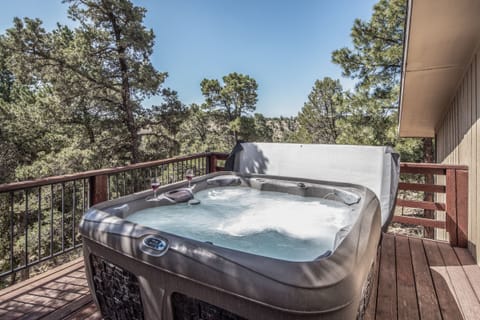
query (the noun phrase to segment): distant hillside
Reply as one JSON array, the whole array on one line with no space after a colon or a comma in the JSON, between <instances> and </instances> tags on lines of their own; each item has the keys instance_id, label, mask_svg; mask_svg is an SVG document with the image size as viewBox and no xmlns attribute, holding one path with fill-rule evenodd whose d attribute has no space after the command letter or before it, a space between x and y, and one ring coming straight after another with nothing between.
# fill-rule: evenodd
<instances>
[{"instance_id":1,"label":"distant hillside","mask_svg":"<svg viewBox=\"0 0 480 320\"><path fill-rule=\"evenodd\" d=\"M295 142L295 134L298 129L298 124L297 117L275 117L273 118L266 118L267 126L271 128L272 134L272 142Z\"/></svg>"}]
</instances>

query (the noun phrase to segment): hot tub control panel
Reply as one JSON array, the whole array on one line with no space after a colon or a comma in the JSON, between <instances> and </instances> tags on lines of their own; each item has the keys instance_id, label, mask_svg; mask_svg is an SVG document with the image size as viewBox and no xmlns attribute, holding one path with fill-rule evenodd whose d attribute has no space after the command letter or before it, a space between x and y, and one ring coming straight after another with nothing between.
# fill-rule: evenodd
<instances>
[{"instance_id":1,"label":"hot tub control panel","mask_svg":"<svg viewBox=\"0 0 480 320\"><path fill-rule=\"evenodd\" d=\"M160 256L164 254L167 250L168 248L168 244L167 240L157 236L150 235L146 237L145 237L142 242L140 246L140 250L149 255L156 256Z\"/></svg>"}]
</instances>

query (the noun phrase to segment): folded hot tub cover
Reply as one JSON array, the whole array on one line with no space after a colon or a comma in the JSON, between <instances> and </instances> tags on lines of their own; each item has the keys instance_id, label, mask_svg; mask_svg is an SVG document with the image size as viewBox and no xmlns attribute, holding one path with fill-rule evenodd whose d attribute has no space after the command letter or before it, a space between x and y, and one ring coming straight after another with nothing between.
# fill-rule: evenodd
<instances>
[{"instance_id":1,"label":"folded hot tub cover","mask_svg":"<svg viewBox=\"0 0 480 320\"><path fill-rule=\"evenodd\" d=\"M392 218L398 186L399 176L399 155L391 147L381 146L363 146L341 145L270 143L246 143L240 142L233 150L226 162L226 170L238 172L242 174L261 174L291 177L356 184L364 186L374 192L381 204L381 224L385 230Z\"/></svg>"}]
</instances>

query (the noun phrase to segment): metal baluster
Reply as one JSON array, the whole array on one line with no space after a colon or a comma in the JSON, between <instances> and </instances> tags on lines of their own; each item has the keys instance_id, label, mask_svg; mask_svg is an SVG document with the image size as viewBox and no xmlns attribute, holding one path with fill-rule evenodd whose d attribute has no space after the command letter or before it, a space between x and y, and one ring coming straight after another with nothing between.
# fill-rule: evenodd
<instances>
[{"instance_id":1,"label":"metal baluster","mask_svg":"<svg viewBox=\"0 0 480 320\"><path fill-rule=\"evenodd\" d=\"M85 179L82 179L82 210L81 216L83 217L84 214L86 210L85 197L85 192L86 188L85 183ZM80 242L82 242L82 240L80 237Z\"/></svg>"},{"instance_id":2,"label":"metal baluster","mask_svg":"<svg viewBox=\"0 0 480 320\"><path fill-rule=\"evenodd\" d=\"M173 162L172 165L173 182L176 182L177 178L177 163L175 162Z\"/></svg>"},{"instance_id":3,"label":"metal baluster","mask_svg":"<svg viewBox=\"0 0 480 320\"><path fill-rule=\"evenodd\" d=\"M134 170L130 170L129 173L129 184L131 189L130 193L133 193L135 188L134 183L135 183L134 174Z\"/></svg>"},{"instance_id":4,"label":"metal baluster","mask_svg":"<svg viewBox=\"0 0 480 320\"><path fill-rule=\"evenodd\" d=\"M24 225L25 245L25 251L24 255L25 263L25 268L28 264L28 189L26 189L25 192L25 206Z\"/></svg>"},{"instance_id":5,"label":"metal baluster","mask_svg":"<svg viewBox=\"0 0 480 320\"><path fill-rule=\"evenodd\" d=\"M164 171L164 166L163 163L160 167L160 174L161 184L164 185L164 175L165 169Z\"/></svg>"},{"instance_id":6,"label":"metal baluster","mask_svg":"<svg viewBox=\"0 0 480 320\"><path fill-rule=\"evenodd\" d=\"M86 205L87 209L90 205L91 201L90 197L91 199L90 190L91 190L90 179L88 178L84 179L86 180L88 184L88 188L86 190L86 196L87 200Z\"/></svg>"},{"instance_id":7,"label":"metal baluster","mask_svg":"<svg viewBox=\"0 0 480 320\"><path fill-rule=\"evenodd\" d=\"M86 187L85 183L85 179L82 179L82 201L83 199L82 208L82 217L85 212L86 210L85 197L86 199L85 195Z\"/></svg>"},{"instance_id":8,"label":"metal baluster","mask_svg":"<svg viewBox=\"0 0 480 320\"><path fill-rule=\"evenodd\" d=\"M149 182L150 182L149 178L147 177L151 176L151 167L150 169L149 167L147 172L147 169L143 169L143 173L142 178L143 176L143 181L142 186L143 184L142 190L145 190L150 188ZM146 173L148 172L148 174Z\"/></svg>"},{"instance_id":9,"label":"metal baluster","mask_svg":"<svg viewBox=\"0 0 480 320\"><path fill-rule=\"evenodd\" d=\"M137 191L139 191L143 190L143 174L144 170L142 168L138 168L140 169L137 169L137 183L138 187Z\"/></svg>"},{"instance_id":10,"label":"metal baluster","mask_svg":"<svg viewBox=\"0 0 480 320\"><path fill-rule=\"evenodd\" d=\"M14 193L12 190L10 193L10 202L11 206L10 211L10 264L11 270L13 273L14 267L14 240L13 242L14 234Z\"/></svg>"},{"instance_id":11,"label":"metal baluster","mask_svg":"<svg viewBox=\"0 0 480 320\"><path fill-rule=\"evenodd\" d=\"M38 190L38 218L37 216L38 220L38 260L42 259L41 258L41 187L39 187Z\"/></svg>"},{"instance_id":12,"label":"metal baluster","mask_svg":"<svg viewBox=\"0 0 480 320\"><path fill-rule=\"evenodd\" d=\"M184 162L180 161L177 161L179 162L176 162L177 169L176 170L177 181L181 181L182 179L182 173L181 175L182 169L182 163Z\"/></svg>"},{"instance_id":13,"label":"metal baluster","mask_svg":"<svg viewBox=\"0 0 480 320\"><path fill-rule=\"evenodd\" d=\"M61 187L61 251L63 252L65 247L64 240L64 223L65 201L64 197L65 193L65 184L66 183L62 182Z\"/></svg>"},{"instance_id":14,"label":"metal baluster","mask_svg":"<svg viewBox=\"0 0 480 320\"><path fill-rule=\"evenodd\" d=\"M134 168L131 172L132 182L132 190L133 188L132 193L134 193L135 192L137 187L136 185L137 181L136 176L136 172Z\"/></svg>"},{"instance_id":15,"label":"metal baluster","mask_svg":"<svg viewBox=\"0 0 480 320\"><path fill-rule=\"evenodd\" d=\"M167 177L166 175L167 180L167 184L171 183L170 182L170 164L167 164Z\"/></svg>"},{"instance_id":16,"label":"metal baluster","mask_svg":"<svg viewBox=\"0 0 480 320\"><path fill-rule=\"evenodd\" d=\"M168 182L169 184L173 182L174 176L173 171L174 173L173 167L173 163L170 163L168 166Z\"/></svg>"},{"instance_id":17,"label":"metal baluster","mask_svg":"<svg viewBox=\"0 0 480 320\"><path fill-rule=\"evenodd\" d=\"M141 168L136 170L136 179L137 183L136 184L137 188L136 190L137 192L141 190L142 190L142 170Z\"/></svg>"},{"instance_id":18,"label":"metal baluster","mask_svg":"<svg viewBox=\"0 0 480 320\"><path fill-rule=\"evenodd\" d=\"M142 186L142 169L140 168L141 169L137 169L137 175L136 173L137 181L137 190L136 190L137 192L143 189Z\"/></svg>"},{"instance_id":19,"label":"metal baluster","mask_svg":"<svg viewBox=\"0 0 480 320\"><path fill-rule=\"evenodd\" d=\"M74 179L73 184L72 203L72 241L73 249L75 246L75 234L76 236L75 227L75 223L76 205L76 182ZM109 180L109 177L106 178Z\"/></svg>"},{"instance_id":20,"label":"metal baluster","mask_svg":"<svg viewBox=\"0 0 480 320\"><path fill-rule=\"evenodd\" d=\"M178 180L178 162L174 162L173 164L174 170L174 182L177 182Z\"/></svg>"},{"instance_id":21,"label":"metal baluster","mask_svg":"<svg viewBox=\"0 0 480 320\"><path fill-rule=\"evenodd\" d=\"M168 164L164 165L162 165L162 170L161 172L162 176L162 180L163 184L167 184L168 184ZM167 176L165 178L165 172L167 172ZM166 183L165 183L165 179L166 179Z\"/></svg>"},{"instance_id":22,"label":"metal baluster","mask_svg":"<svg viewBox=\"0 0 480 320\"><path fill-rule=\"evenodd\" d=\"M124 170L122 174L123 176L123 196L126 195L126 173Z\"/></svg>"},{"instance_id":23,"label":"metal baluster","mask_svg":"<svg viewBox=\"0 0 480 320\"><path fill-rule=\"evenodd\" d=\"M118 175L120 174L117 174L119 173L115 174L115 185L116 197L114 198L118 198L120 197L119 190Z\"/></svg>"},{"instance_id":24,"label":"metal baluster","mask_svg":"<svg viewBox=\"0 0 480 320\"><path fill-rule=\"evenodd\" d=\"M132 172L134 171L130 170L128 172L128 181L127 190L127 194L130 193L133 188L133 177Z\"/></svg>"},{"instance_id":25,"label":"metal baluster","mask_svg":"<svg viewBox=\"0 0 480 320\"><path fill-rule=\"evenodd\" d=\"M54 203L54 190L53 185L54 184L50 185L51 198L50 207L51 205L50 216L50 256L53 256L53 221Z\"/></svg>"},{"instance_id":26,"label":"metal baluster","mask_svg":"<svg viewBox=\"0 0 480 320\"><path fill-rule=\"evenodd\" d=\"M107 200L110 200L111 199L110 188L110 177L112 176L108 175L107 176ZM74 184L75 186L75 183Z\"/></svg>"}]
</instances>

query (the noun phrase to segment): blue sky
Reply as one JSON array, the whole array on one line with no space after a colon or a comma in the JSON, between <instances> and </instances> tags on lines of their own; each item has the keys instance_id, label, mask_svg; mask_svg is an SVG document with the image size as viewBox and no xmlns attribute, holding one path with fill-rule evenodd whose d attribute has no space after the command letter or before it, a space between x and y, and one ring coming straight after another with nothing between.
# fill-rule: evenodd
<instances>
[{"instance_id":1,"label":"blue sky","mask_svg":"<svg viewBox=\"0 0 480 320\"><path fill-rule=\"evenodd\" d=\"M259 83L257 111L269 116L289 116L296 115L306 100L315 80L327 76L340 79L345 88L353 88L354 82L350 79L341 78L341 69L331 62L331 51L346 46L351 46L350 31L355 18L369 19L375 0L190 0L133 0L137 4L148 9L144 25L153 29L156 37L152 62L159 71L168 71L169 77L164 85L179 92L179 96L184 103L203 102L199 84L203 78L219 78L231 72L247 73ZM67 6L59 0L17 0L2 2L0 13L0 32L11 26L13 17L39 17L47 29L55 27L56 23L69 24L66 12ZM146 105L159 103L161 98L152 98Z\"/></svg>"}]
</instances>

